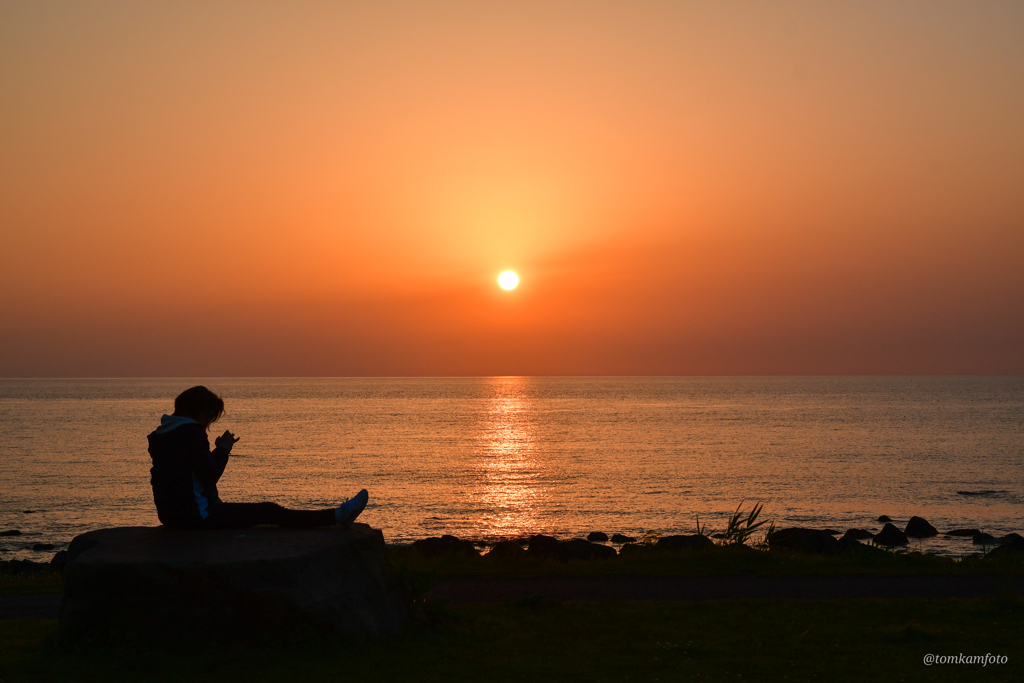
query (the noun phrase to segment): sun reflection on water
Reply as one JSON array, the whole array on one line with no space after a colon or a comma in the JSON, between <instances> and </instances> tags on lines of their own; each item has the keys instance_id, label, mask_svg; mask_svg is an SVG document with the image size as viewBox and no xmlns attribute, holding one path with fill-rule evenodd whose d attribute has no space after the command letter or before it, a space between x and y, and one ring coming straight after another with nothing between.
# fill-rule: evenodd
<instances>
[{"instance_id":1,"label":"sun reflection on water","mask_svg":"<svg viewBox=\"0 0 1024 683\"><path fill-rule=\"evenodd\" d=\"M540 485L540 469L537 462L538 453L534 427L533 402L526 392L529 378L503 377L490 380L494 394L489 403L482 432L484 436L479 462L483 487L479 495L482 512L482 526L490 537L516 537L532 531L537 521L538 504L543 494Z\"/></svg>"}]
</instances>

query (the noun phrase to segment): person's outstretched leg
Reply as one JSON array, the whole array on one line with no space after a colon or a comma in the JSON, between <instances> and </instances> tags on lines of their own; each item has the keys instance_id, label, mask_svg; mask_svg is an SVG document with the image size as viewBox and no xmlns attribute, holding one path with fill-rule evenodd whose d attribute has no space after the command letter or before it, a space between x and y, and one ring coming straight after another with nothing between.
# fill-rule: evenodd
<instances>
[{"instance_id":1,"label":"person's outstretched leg","mask_svg":"<svg viewBox=\"0 0 1024 683\"><path fill-rule=\"evenodd\" d=\"M336 509L314 510L290 510L274 503L265 502L263 503L220 503L209 508L209 515L203 524L208 528L244 528L259 525L276 525L290 527L311 527L332 526L337 523Z\"/></svg>"},{"instance_id":2,"label":"person's outstretched leg","mask_svg":"<svg viewBox=\"0 0 1024 683\"><path fill-rule=\"evenodd\" d=\"M354 521L365 508L368 501L368 493L364 488L352 498L336 508L334 512L337 523L343 525L349 525Z\"/></svg>"}]
</instances>

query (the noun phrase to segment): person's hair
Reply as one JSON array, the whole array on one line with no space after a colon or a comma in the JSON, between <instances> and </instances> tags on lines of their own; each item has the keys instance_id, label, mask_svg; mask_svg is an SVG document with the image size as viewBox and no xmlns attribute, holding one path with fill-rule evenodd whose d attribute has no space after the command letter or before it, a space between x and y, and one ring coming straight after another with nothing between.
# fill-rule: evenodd
<instances>
[{"instance_id":1,"label":"person's hair","mask_svg":"<svg viewBox=\"0 0 1024 683\"><path fill-rule=\"evenodd\" d=\"M222 399L204 386L196 386L182 392L174 401L175 414L195 419L205 427L219 419L224 411L224 403Z\"/></svg>"}]
</instances>

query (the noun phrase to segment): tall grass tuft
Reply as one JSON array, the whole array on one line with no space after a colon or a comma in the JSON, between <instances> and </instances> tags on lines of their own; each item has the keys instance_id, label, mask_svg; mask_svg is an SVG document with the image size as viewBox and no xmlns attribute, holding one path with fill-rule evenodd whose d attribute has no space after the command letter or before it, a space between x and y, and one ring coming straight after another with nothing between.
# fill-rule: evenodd
<instances>
[{"instance_id":1,"label":"tall grass tuft","mask_svg":"<svg viewBox=\"0 0 1024 683\"><path fill-rule=\"evenodd\" d=\"M762 504L758 503L754 505L751 511L744 516L742 506L745 501L741 501L736 510L730 518L725 529L719 536L723 545L744 545L754 532L765 524L767 520L757 520L763 508ZM769 526L769 532L774 530L774 525Z\"/></svg>"}]
</instances>

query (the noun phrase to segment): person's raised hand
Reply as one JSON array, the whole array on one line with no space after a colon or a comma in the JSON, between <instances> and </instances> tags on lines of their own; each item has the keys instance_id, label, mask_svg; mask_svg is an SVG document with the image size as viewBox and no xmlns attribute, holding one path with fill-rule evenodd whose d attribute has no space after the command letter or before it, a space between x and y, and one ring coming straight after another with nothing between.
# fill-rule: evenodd
<instances>
[{"instance_id":1,"label":"person's raised hand","mask_svg":"<svg viewBox=\"0 0 1024 683\"><path fill-rule=\"evenodd\" d=\"M232 447L239 439L231 432L226 430L221 436L216 438L215 442L215 446L230 453Z\"/></svg>"}]
</instances>

